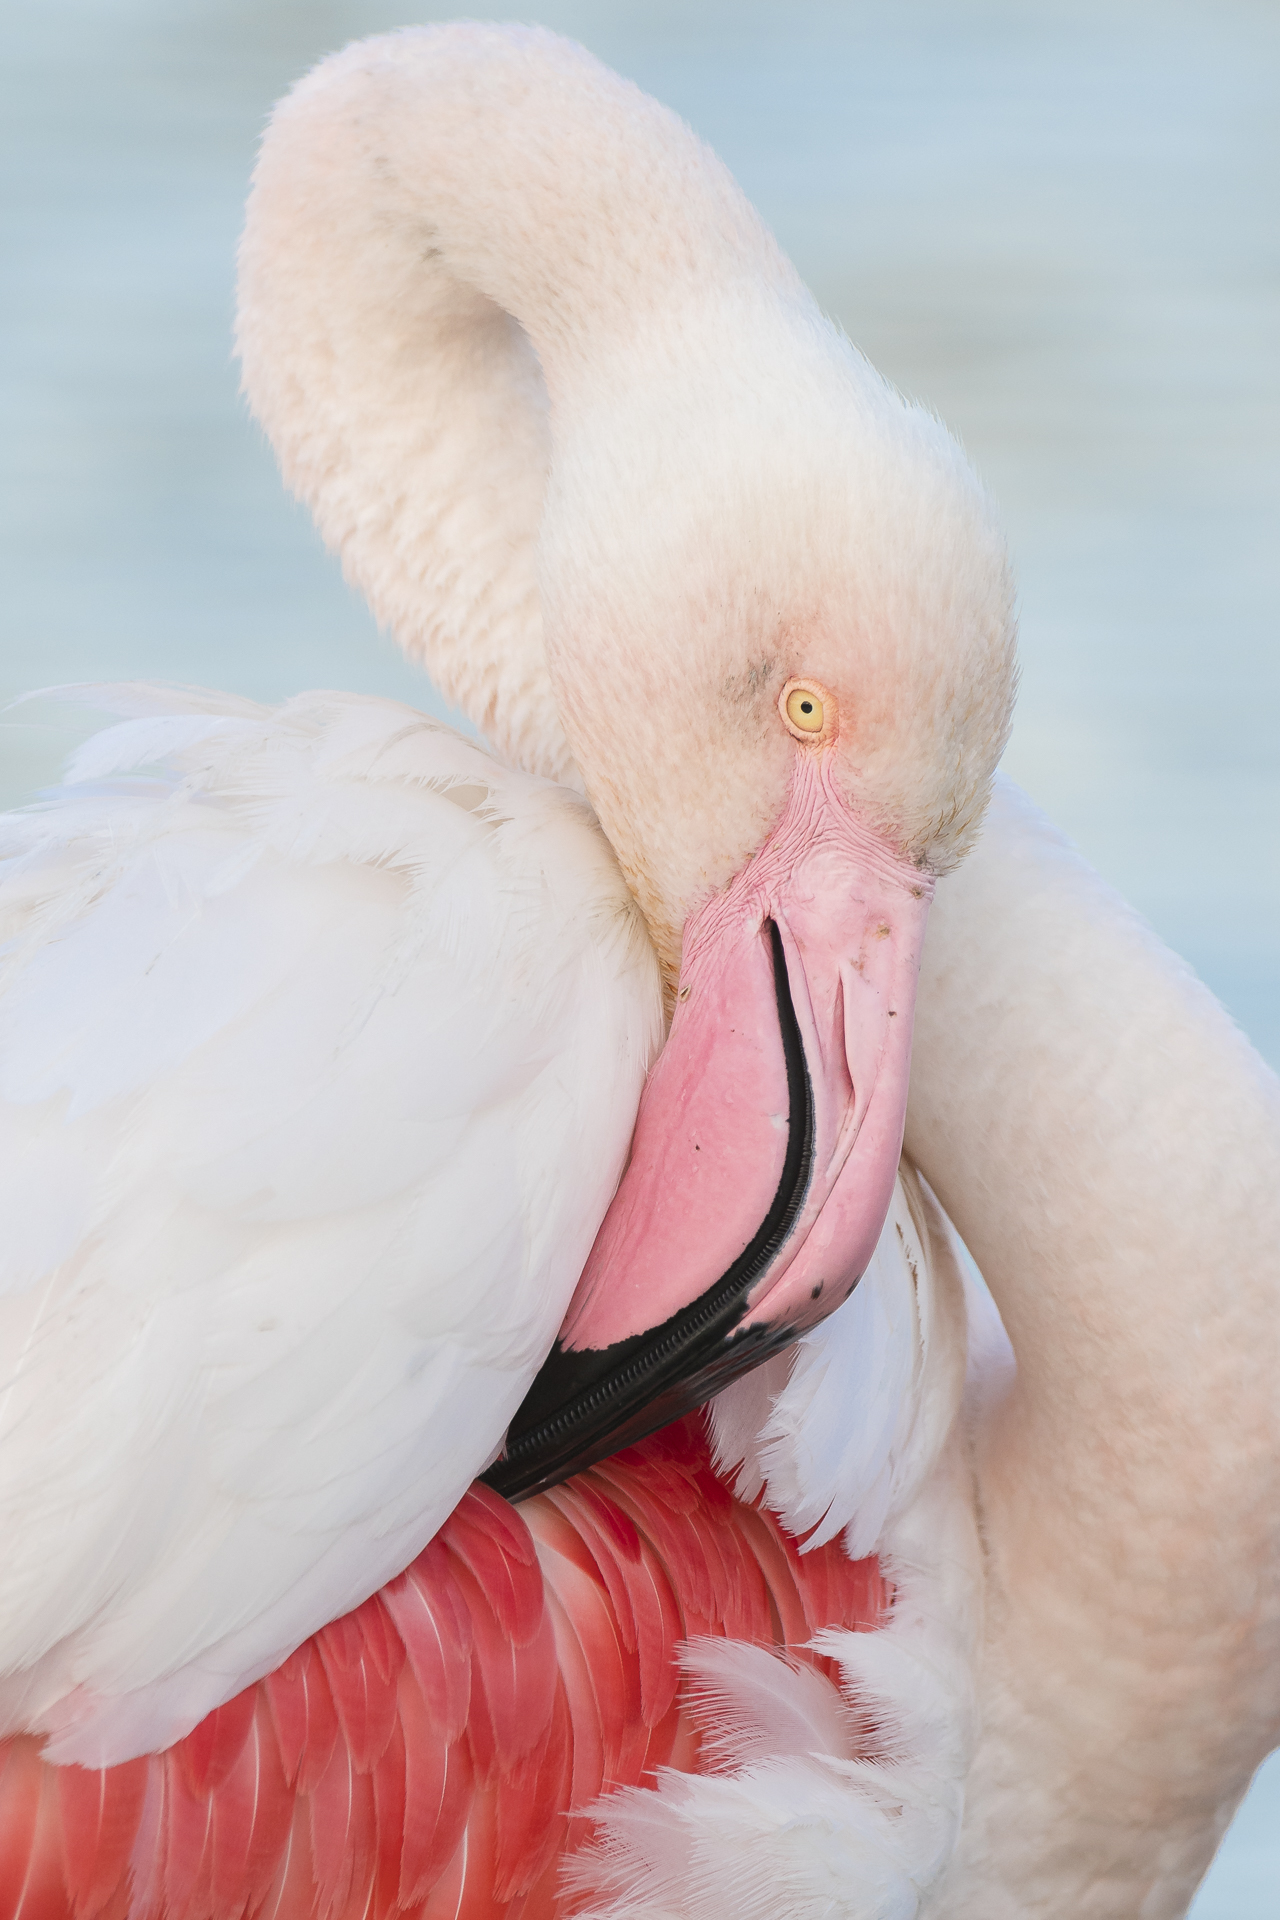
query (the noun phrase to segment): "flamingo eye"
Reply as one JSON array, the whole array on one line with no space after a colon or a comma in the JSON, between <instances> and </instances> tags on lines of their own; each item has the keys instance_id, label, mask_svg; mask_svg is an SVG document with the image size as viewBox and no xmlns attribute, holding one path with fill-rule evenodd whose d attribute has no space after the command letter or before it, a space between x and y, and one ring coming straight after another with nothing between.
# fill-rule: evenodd
<instances>
[{"instance_id":1,"label":"flamingo eye","mask_svg":"<svg viewBox=\"0 0 1280 1920\"><path fill-rule=\"evenodd\" d=\"M790 731L800 737L820 735L827 727L828 715L826 702L814 687L800 683L792 683L784 692L780 705L783 717Z\"/></svg>"}]
</instances>

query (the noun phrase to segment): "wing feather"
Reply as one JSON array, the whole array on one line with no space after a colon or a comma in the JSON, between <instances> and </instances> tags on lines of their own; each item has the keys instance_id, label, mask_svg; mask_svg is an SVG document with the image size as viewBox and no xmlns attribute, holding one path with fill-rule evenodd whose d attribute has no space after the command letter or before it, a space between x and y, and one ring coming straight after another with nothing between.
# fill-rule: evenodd
<instances>
[{"instance_id":1,"label":"wing feather","mask_svg":"<svg viewBox=\"0 0 1280 1920\"><path fill-rule=\"evenodd\" d=\"M653 954L608 848L578 796L500 767L478 747L394 703L324 694L271 710L211 695L126 688L92 696L124 717L78 751L68 786L51 801L0 822L0 1523L12 1548L0 1564L0 1725L51 1733L50 1756L96 1765L165 1746L411 1562L489 1459L555 1331L621 1167L642 1079L661 1027Z\"/></svg>"}]
</instances>

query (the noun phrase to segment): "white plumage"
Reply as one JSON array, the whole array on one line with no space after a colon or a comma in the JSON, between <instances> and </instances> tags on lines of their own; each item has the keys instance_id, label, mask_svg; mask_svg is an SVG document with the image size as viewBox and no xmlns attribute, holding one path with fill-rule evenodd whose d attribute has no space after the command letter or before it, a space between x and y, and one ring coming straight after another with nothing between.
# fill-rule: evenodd
<instances>
[{"instance_id":1,"label":"white plumage","mask_svg":"<svg viewBox=\"0 0 1280 1920\"><path fill-rule=\"evenodd\" d=\"M0 1500L16 1551L0 1569L8 1723L51 1728L50 1758L97 1763L160 1746L407 1563L489 1458L550 1340L620 1167L643 1072L662 1034L657 969L641 920L585 804L567 790L508 771L448 729L390 702L314 694L272 711L224 695L85 689L82 698L124 716L80 748L60 794L3 822L0 1060L7 1236L0 1327L10 1371L0 1419ZM851 1554L879 1549L899 1591L892 1623L881 1635L827 1635L854 1702L896 1733L887 1766L852 1759L858 1711L815 1676L751 1648L692 1642L685 1657L721 1773L608 1800L587 1874L612 1913L655 1914L678 1884L684 1913L805 1917L837 1887L850 1920L908 1914L953 1845L971 1736L972 1540L964 1506L925 1492L954 1421L964 1369L963 1290L945 1219L925 1185L905 1167L879 1250L859 1289L794 1349L719 1397L713 1420L723 1461L816 1543L847 1527Z\"/></svg>"},{"instance_id":2,"label":"white plumage","mask_svg":"<svg viewBox=\"0 0 1280 1920\"><path fill-rule=\"evenodd\" d=\"M743 1499L765 1491L769 1506L814 1547L843 1532L852 1558L875 1552L888 1524L910 1506L936 1463L957 1411L965 1370L967 1311L953 1231L929 1189L909 1165L904 1163L881 1241L853 1296L788 1354L768 1363L717 1397L712 1415L719 1465L738 1470L735 1487Z\"/></svg>"},{"instance_id":3,"label":"white plumage","mask_svg":"<svg viewBox=\"0 0 1280 1920\"><path fill-rule=\"evenodd\" d=\"M925 965L907 1150L930 1184L905 1169L879 1250L848 1303L715 1408L719 1459L802 1529L880 1553L896 1598L883 1632L826 1636L846 1698L750 1648L690 1645L685 1656L722 1771L609 1798L588 1875L608 1920L1017 1920L1030 1913L1180 1914L1235 1800L1280 1725L1277 1087L1221 1013L1038 819L1006 791L966 868L1008 718L1013 666L1009 575L988 502L938 423L900 402L827 325L721 167L678 122L564 42L526 31L460 27L384 37L328 61L282 105L263 150L242 258L241 344L251 402L346 566L405 643L532 779L401 707L322 693L271 712L223 696L113 693L122 723L88 742L61 797L0 824L0 1529L0 1702L5 1724L53 1728L53 1758L116 1759L167 1740L407 1563L493 1451L556 1329L618 1175L662 1013L655 947L674 989L684 923L753 859L785 803L796 748L777 723L782 684L804 674L849 695L832 754L843 800L941 883ZM893 1735L876 1767L850 1757L851 1714ZM990 1281L1019 1357L946 1224L945 1204Z\"/></svg>"},{"instance_id":4,"label":"white plumage","mask_svg":"<svg viewBox=\"0 0 1280 1920\"><path fill-rule=\"evenodd\" d=\"M643 925L587 806L566 790L509 770L447 729L390 702L315 694L273 711L228 698L131 690L104 696L129 716L82 747L61 796L3 821L0 1024L1 1349L7 1358L0 1414L0 1665L5 1721L54 1730L51 1756L94 1763L160 1747L408 1564L491 1457L555 1332L621 1167L643 1076L662 1029L656 967Z\"/></svg>"},{"instance_id":5,"label":"white plumage","mask_svg":"<svg viewBox=\"0 0 1280 1920\"><path fill-rule=\"evenodd\" d=\"M608 1795L597 1805L600 1839L573 1869L574 1881L596 1897L587 1920L904 1920L939 1910L929 1899L956 1851L976 1728L973 1675L981 1626L981 1552L969 1491L961 1398L965 1374L967 1303L999 1320L979 1279L963 1269L953 1230L926 1185L905 1161L875 1260L852 1297L795 1348L720 1395L711 1412L722 1463L742 1459L737 1490L750 1494L764 1484L768 1504L815 1545L843 1529L851 1557L876 1549L896 1594L889 1622L876 1633L823 1632L813 1644L839 1663L844 1690L759 1648L709 1639L686 1642L683 1661L713 1767L710 1776L663 1771L656 1788ZM884 1757L874 1764L858 1757L858 1734L873 1726Z\"/></svg>"}]
</instances>

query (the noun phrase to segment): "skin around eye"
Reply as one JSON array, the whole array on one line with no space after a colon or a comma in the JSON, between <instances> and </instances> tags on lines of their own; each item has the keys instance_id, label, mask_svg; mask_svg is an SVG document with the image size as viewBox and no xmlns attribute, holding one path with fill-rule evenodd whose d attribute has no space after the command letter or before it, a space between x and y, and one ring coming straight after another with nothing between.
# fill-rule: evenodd
<instances>
[{"instance_id":1,"label":"skin around eye","mask_svg":"<svg viewBox=\"0 0 1280 1920\"><path fill-rule=\"evenodd\" d=\"M788 730L796 739L815 741L830 738L834 731L836 712L834 700L820 686L812 682L792 680L783 688L778 701L780 715Z\"/></svg>"}]
</instances>

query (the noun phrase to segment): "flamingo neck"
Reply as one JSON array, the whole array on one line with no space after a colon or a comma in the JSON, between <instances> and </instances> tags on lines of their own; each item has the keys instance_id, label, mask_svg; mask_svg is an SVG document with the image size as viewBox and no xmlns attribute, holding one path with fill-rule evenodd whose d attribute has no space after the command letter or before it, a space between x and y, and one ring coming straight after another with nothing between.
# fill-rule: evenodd
<instances>
[{"instance_id":1,"label":"flamingo neck","mask_svg":"<svg viewBox=\"0 0 1280 1920\"><path fill-rule=\"evenodd\" d=\"M1038 1728L1026 1794L1042 1808L1020 1815L1037 1836L1064 1822L1111 1834L1124 1913L1140 1904L1122 1874L1127 1852L1138 1879L1149 1870L1149 1832L1165 1835L1163 1874L1188 1897L1250 1772L1280 1733L1280 1463L1275 1441L1275 1383L1280 1374L1280 1087L1213 999L1012 787L1000 784L982 840L963 870L939 884L922 968L907 1145L968 1243L998 1303L1017 1355L1017 1379L979 1432L979 1495L987 1540L990 1614L1001 1626L979 1782L1017 1747L1019 1722ZM1035 1870L1057 1874L1063 1863L1044 1847ZM1103 1849L1080 1849L1081 1874Z\"/></svg>"}]
</instances>

